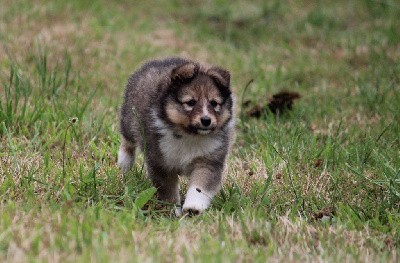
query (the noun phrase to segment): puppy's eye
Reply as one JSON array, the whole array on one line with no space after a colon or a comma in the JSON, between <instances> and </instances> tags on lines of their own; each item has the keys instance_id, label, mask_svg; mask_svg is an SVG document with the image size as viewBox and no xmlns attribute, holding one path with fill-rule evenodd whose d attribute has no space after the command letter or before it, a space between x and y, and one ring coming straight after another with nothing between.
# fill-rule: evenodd
<instances>
[{"instance_id":1,"label":"puppy's eye","mask_svg":"<svg viewBox=\"0 0 400 263\"><path fill-rule=\"evenodd\" d=\"M211 106L213 107L217 107L219 105L217 101L213 100L211 101L210 102Z\"/></svg>"},{"instance_id":2,"label":"puppy's eye","mask_svg":"<svg viewBox=\"0 0 400 263\"><path fill-rule=\"evenodd\" d=\"M193 107L196 103L196 101L192 99L192 100L189 101L184 103L185 104L189 106L189 107Z\"/></svg>"}]
</instances>

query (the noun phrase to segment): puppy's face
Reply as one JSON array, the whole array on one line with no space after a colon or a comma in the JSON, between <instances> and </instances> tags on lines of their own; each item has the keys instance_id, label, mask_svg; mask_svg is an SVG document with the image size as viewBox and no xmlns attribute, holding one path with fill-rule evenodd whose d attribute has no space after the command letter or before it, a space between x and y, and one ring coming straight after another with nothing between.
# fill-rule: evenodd
<instances>
[{"instance_id":1,"label":"puppy's face","mask_svg":"<svg viewBox=\"0 0 400 263\"><path fill-rule=\"evenodd\" d=\"M187 133L204 135L211 133L224 127L232 117L232 103L231 92L229 88L230 76L228 72L219 68L212 68L204 72L200 71L196 64L188 63L173 70L171 74L171 84L164 105L164 111L168 122Z\"/></svg>"}]
</instances>

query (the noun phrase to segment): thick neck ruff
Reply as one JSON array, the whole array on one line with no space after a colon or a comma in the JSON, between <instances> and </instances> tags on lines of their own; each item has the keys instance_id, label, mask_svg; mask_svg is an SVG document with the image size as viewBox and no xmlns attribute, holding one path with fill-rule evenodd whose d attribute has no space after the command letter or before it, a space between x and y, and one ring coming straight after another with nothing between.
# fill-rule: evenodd
<instances>
[{"instance_id":1,"label":"thick neck ruff","mask_svg":"<svg viewBox=\"0 0 400 263\"><path fill-rule=\"evenodd\" d=\"M159 147L162 153L165 165L169 168L182 170L187 166L195 159L199 157L204 157L212 154L216 150L222 146L223 142L220 135L214 133L205 135L194 135L181 132L178 133L169 127L163 120L159 118L155 112L153 112L153 126L157 132L161 136L159 140Z\"/></svg>"}]
</instances>

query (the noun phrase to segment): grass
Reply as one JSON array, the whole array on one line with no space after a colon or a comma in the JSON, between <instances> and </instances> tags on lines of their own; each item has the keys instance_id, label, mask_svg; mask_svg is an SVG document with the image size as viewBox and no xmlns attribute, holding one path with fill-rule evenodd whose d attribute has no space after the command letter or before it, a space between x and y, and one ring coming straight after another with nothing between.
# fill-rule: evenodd
<instances>
[{"instance_id":1,"label":"grass","mask_svg":"<svg viewBox=\"0 0 400 263\"><path fill-rule=\"evenodd\" d=\"M137 2L133 4L122 1L6 1L2 2L0 19L0 261L13 262L31 261L72 262L102 261L165 262L231 262L298 261L359 262L398 261L400 240L400 7L396 1L251 1L205 1ZM254 120L245 114L238 120L236 141L229 159L224 186L207 212L197 217L176 219L167 207L160 208L146 174L141 156L132 172L123 177L116 166L116 157L119 144L118 111L125 83L130 73L148 58L181 55L228 68L232 74L232 86L239 100L250 100L253 105L266 103L268 97L282 89L297 91L303 96L288 114L275 117L270 114ZM246 85L252 78L254 82L243 92ZM246 114L246 108L237 109Z\"/></svg>"}]
</instances>

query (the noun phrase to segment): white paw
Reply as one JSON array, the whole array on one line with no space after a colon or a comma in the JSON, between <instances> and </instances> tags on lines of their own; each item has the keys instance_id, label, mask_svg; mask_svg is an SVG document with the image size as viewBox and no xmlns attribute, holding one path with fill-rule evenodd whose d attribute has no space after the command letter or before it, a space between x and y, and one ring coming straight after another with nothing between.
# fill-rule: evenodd
<instances>
[{"instance_id":1,"label":"white paw","mask_svg":"<svg viewBox=\"0 0 400 263\"><path fill-rule=\"evenodd\" d=\"M123 147L120 147L119 151L118 152L118 165L121 169L123 173L125 173L129 171L132 167L134 162L134 156L125 151Z\"/></svg>"},{"instance_id":2,"label":"white paw","mask_svg":"<svg viewBox=\"0 0 400 263\"><path fill-rule=\"evenodd\" d=\"M212 197L203 192L199 188L192 186L194 187L190 187L187 193L185 201L183 207L183 213L186 213L199 214L203 211L209 207L211 200Z\"/></svg>"},{"instance_id":3,"label":"white paw","mask_svg":"<svg viewBox=\"0 0 400 263\"><path fill-rule=\"evenodd\" d=\"M182 215L182 210L181 206L176 206L174 210L175 210L175 216L177 217L181 217Z\"/></svg>"}]
</instances>

